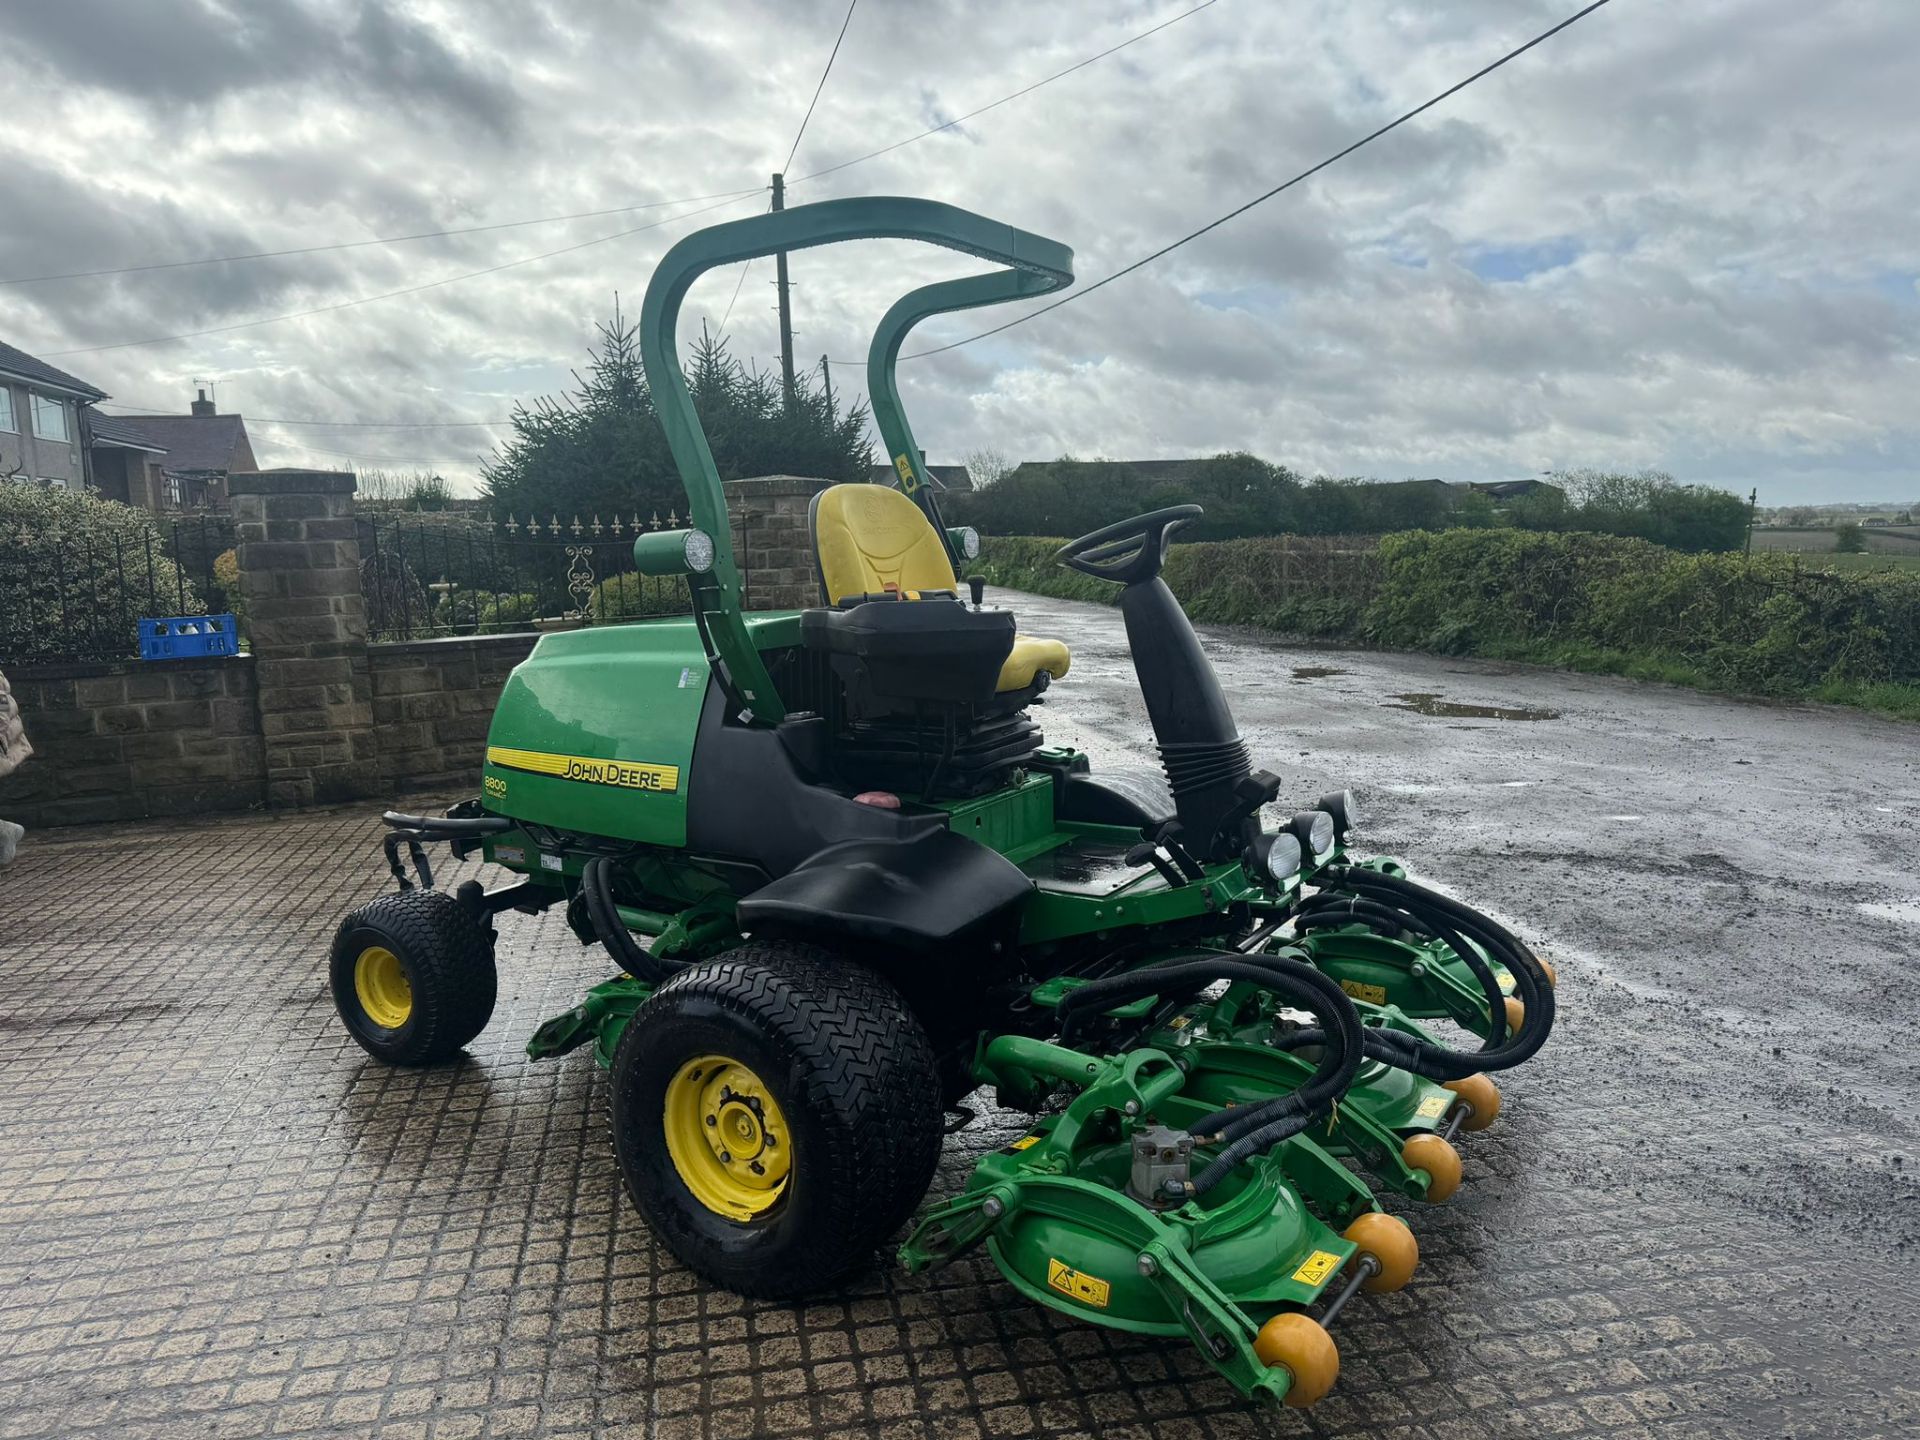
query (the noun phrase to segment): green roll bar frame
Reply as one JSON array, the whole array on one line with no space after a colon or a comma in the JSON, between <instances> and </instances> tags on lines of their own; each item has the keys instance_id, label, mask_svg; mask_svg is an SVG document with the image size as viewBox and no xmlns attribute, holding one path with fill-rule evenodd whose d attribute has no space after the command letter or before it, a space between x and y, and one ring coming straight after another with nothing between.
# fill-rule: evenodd
<instances>
[{"instance_id":1,"label":"green roll bar frame","mask_svg":"<svg viewBox=\"0 0 1920 1440\"><path fill-rule=\"evenodd\" d=\"M918 288L888 310L869 350L868 376L872 409L905 491L925 506L931 496L893 376L901 345L912 326L933 315L1051 293L1073 283L1072 250L1057 242L940 202L906 197L861 197L826 201L716 225L682 238L661 260L648 284L640 319L640 349L650 391L687 494L690 516L713 539L714 563L692 586L695 611L720 680L746 719L771 724L784 718L785 708L748 631L741 609L742 586L718 470L684 379L678 356L677 321L687 290L707 270L776 253L859 239L892 238L922 241L994 261L1007 269Z\"/></svg>"}]
</instances>

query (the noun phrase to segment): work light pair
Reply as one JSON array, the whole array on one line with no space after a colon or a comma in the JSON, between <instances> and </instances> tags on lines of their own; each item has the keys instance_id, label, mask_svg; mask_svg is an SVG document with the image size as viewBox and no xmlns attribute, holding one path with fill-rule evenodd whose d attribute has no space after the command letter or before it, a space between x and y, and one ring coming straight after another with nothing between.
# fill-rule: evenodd
<instances>
[{"instance_id":1,"label":"work light pair","mask_svg":"<svg viewBox=\"0 0 1920 1440\"><path fill-rule=\"evenodd\" d=\"M1249 845L1245 860L1248 869L1279 886L1309 866L1321 865L1339 843L1345 843L1357 818L1357 808L1351 789L1321 796L1314 809L1294 813L1279 832L1261 834Z\"/></svg>"}]
</instances>

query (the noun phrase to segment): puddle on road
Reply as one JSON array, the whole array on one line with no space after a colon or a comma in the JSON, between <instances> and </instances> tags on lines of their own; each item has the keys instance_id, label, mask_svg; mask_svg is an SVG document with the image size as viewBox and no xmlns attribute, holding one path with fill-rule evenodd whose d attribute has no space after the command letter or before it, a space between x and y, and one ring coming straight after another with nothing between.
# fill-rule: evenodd
<instances>
[{"instance_id":1,"label":"puddle on road","mask_svg":"<svg viewBox=\"0 0 1920 1440\"><path fill-rule=\"evenodd\" d=\"M1446 701L1436 693L1410 692L1396 695L1393 700L1381 703L1388 708L1402 708L1429 717L1490 719L1504 721L1548 721L1560 718L1560 711L1542 708L1509 708L1475 705Z\"/></svg>"},{"instance_id":2,"label":"puddle on road","mask_svg":"<svg viewBox=\"0 0 1920 1440\"><path fill-rule=\"evenodd\" d=\"M1883 919L1912 924L1920 924L1920 897L1913 900L1885 902L1859 902L1855 908L1866 914Z\"/></svg>"},{"instance_id":3,"label":"puddle on road","mask_svg":"<svg viewBox=\"0 0 1920 1440\"><path fill-rule=\"evenodd\" d=\"M1308 680L1345 675L1351 672L1343 668L1327 666L1303 666L1292 669L1292 678L1296 680Z\"/></svg>"}]
</instances>

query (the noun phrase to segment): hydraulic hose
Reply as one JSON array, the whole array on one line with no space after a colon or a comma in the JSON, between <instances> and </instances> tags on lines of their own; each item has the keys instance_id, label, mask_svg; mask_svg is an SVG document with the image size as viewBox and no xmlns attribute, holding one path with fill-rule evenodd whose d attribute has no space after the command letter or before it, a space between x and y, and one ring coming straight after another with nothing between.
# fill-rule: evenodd
<instances>
[{"instance_id":1,"label":"hydraulic hose","mask_svg":"<svg viewBox=\"0 0 1920 1440\"><path fill-rule=\"evenodd\" d=\"M1193 1196L1206 1193L1243 1160L1306 1128L1350 1087L1363 1056L1363 1034L1352 1002L1326 975L1287 955L1251 956L1207 952L1173 957L1074 989L1060 1002L1063 1041L1069 1037L1083 1013L1101 1011L1124 1001L1183 987L1196 988L1220 979L1246 980L1279 993L1319 1016L1327 1037L1326 1051L1311 1077L1299 1089L1263 1104L1216 1111L1189 1125L1189 1132L1204 1143L1230 1142L1191 1182Z\"/></svg>"},{"instance_id":2,"label":"hydraulic hose","mask_svg":"<svg viewBox=\"0 0 1920 1440\"><path fill-rule=\"evenodd\" d=\"M1378 930L1384 927L1412 934L1423 939L1433 939L1433 933L1430 927L1416 917L1373 900L1351 895L1323 892L1303 901L1293 914L1296 933L1354 923L1360 920Z\"/></svg>"},{"instance_id":3,"label":"hydraulic hose","mask_svg":"<svg viewBox=\"0 0 1920 1440\"><path fill-rule=\"evenodd\" d=\"M608 868L613 862L609 857L597 856L586 861L581 874L581 892L588 917L596 936L621 968L640 980L657 986L681 966L652 955L637 942L620 918L611 893Z\"/></svg>"},{"instance_id":4,"label":"hydraulic hose","mask_svg":"<svg viewBox=\"0 0 1920 1440\"><path fill-rule=\"evenodd\" d=\"M1345 912L1369 925L1423 930L1452 950L1475 975L1488 999L1490 1030L1482 1049L1476 1052L1460 1052L1400 1031L1372 1030L1366 1033L1366 1051L1372 1057L1435 1080L1458 1080L1481 1071L1509 1069L1534 1055L1549 1037L1554 1017L1554 990L1537 958L1517 937L1481 912L1408 880L1359 867L1343 866L1326 871L1318 880L1326 890L1348 892L1329 905L1314 907L1314 915ZM1526 1017L1518 1035L1507 1032L1503 996L1496 977L1479 954L1481 949L1502 963L1513 977Z\"/></svg>"}]
</instances>

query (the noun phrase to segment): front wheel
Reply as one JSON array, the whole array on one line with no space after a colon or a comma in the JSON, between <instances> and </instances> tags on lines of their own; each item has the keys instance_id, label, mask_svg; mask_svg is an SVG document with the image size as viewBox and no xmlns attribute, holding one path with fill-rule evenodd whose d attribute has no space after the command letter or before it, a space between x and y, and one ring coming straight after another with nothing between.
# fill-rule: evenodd
<instances>
[{"instance_id":1,"label":"front wheel","mask_svg":"<svg viewBox=\"0 0 1920 1440\"><path fill-rule=\"evenodd\" d=\"M939 1080L934 1055L922 1027L894 988L877 974L816 946L756 941L673 977L641 1007L620 1042L612 1065L614 1143L627 1190L655 1233L684 1263L718 1285L757 1298L790 1299L821 1292L867 1261L876 1246L905 1219L930 1183L943 1135Z\"/></svg>"},{"instance_id":2,"label":"front wheel","mask_svg":"<svg viewBox=\"0 0 1920 1440\"><path fill-rule=\"evenodd\" d=\"M497 997L497 977L491 936L452 896L440 891L417 889L383 896L349 914L336 932L330 959L330 985L338 1013L355 1040L375 1058L399 1066L424 1066L451 1059L487 1025Z\"/></svg>"}]
</instances>

